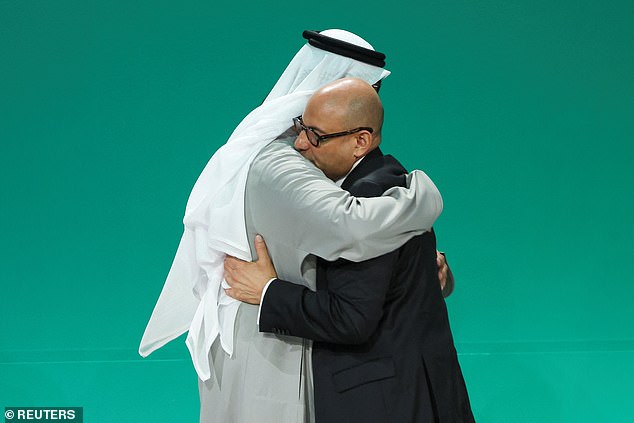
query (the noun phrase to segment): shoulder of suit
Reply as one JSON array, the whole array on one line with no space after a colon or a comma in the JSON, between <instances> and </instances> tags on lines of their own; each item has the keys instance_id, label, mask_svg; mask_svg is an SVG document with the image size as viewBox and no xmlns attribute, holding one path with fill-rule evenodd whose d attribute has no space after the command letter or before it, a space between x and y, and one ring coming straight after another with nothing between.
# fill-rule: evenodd
<instances>
[{"instance_id":1,"label":"shoulder of suit","mask_svg":"<svg viewBox=\"0 0 634 423\"><path fill-rule=\"evenodd\" d=\"M358 197L372 197L381 196L389 187L385 188L385 184L374 178L371 175L360 179L354 182L348 189L351 194Z\"/></svg>"},{"instance_id":2,"label":"shoulder of suit","mask_svg":"<svg viewBox=\"0 0 634 423\"><path fill-rule=\"evenodd\" d=\"M358 196L370 197L382 195L386 190L395 186L404 186L406 170L396 159L391 156L383 156L381 159L381 165L352 183L348 189L353 195Z\"/></svg>"},{"instance_id":3,"label":"shoulder of suit","mask_svg":"<svg viewBox=\"0 0 634 423\"><path fill-rule=\"evenodd\" d=\"M389 166L399 170L399 172L407 173L407 171L397 159L391 155L385 155L383 156L384 166Z\"/></svg>"}]
</instances>

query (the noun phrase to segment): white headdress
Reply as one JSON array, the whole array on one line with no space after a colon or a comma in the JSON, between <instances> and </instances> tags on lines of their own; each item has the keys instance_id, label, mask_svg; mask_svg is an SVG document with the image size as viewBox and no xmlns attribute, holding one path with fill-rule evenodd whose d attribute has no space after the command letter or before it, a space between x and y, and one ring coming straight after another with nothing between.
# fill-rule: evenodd
<instances>
[{"instance_id":1,"label":"white headdress","mask_svg":"<svg viewBox=\"0 0 634 423\"><path fill-rule=\"evenodd\" d=\"M198 179L189 197L184 218L185 228L173 263L162 291L143 336L138 352L144 357L188 330L187 342L198 376L206 381L211 375L208 353L214 340L219 336L224 350L230 355L233 351L233 328L239 302L227 296L222 288L224 260L226 253L245 260L251 260L250 242L247 238L244 213L244 196L248 170L255 155L265 146L291 127L293 117L302 114L308 100L316 89L337 79L350 76L374 83L388 76L390 72L384 69L305 44L297 53L263 103L246 116L236 128L226 143L211 158ZM337 29L324 31L319 34L373 50L372 46L361 38L349 32Z\"/></svg>"}]
</instances>

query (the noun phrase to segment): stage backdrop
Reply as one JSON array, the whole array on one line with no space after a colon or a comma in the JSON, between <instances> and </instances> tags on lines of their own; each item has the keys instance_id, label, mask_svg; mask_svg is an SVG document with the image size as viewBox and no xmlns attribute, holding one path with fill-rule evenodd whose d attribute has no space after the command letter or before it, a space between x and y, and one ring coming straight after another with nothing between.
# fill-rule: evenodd
<instances>
[{"instance_id":1,"label":"stage backdrop","mask_svg":"<svg viewBox=\"0 0 634 423\"><path fill-rule=\"evenodd\" d=\"M182 338L145 360L136 355L138 343L169 268L182 231L181 221L188 194L202 168L245 114L260 103L303 41L302 29L344 28L361 34L387 55L387 66L393 73L382 86L386 118L383 148L411 168L424 168L444 194L445 210L435 226L440 248L446 251L457 280L456 292L447 300L454 334L476 417L480 422L621 422L634 420L634 333L632 257L634 203L632 162L634 155L634 4L631 0L591 1L494 0L305 2L175 1L0 1L0 314L0 406L81 406L90 422L140 422L197 421L197 381Z\"/></svg>"}]
</instances>

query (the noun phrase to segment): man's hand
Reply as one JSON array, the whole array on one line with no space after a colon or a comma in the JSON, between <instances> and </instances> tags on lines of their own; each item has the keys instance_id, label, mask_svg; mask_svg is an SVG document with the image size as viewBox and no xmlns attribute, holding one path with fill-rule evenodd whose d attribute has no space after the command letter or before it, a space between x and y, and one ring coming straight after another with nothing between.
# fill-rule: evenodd
<instances>
[{"instance_id":1,"label":"man's hand","mask_svg":"<svg viewBox=\"0 0 634 423\"><path fill-rule=\"evenodd\" d=\"M257 234L254 245L259 260L252 262L247 262L228 255L224 262L225 279L231 288L225 290L227 295L237 300L252 304L259 304L261 300L262 290L269 280L277 277L276 271L270 258L263 238Z\"/></svg>"},{"instance_id":2,"label":"man's hand","mask_svg":"<svg viewBox=\"0 0 634 423\"><path fill-rule=\"evenodd\" d=\"M444 253L437 251L437 255L438 275L440 283L442 294L444 298L448 297L454 290L455 282L452 272L447 263Z\"/></svg>"},{"instance_id":3,"label":"man's hand","mask_svg":"<svg viewBox=\"0 0 634 423\"><path fill-rule=\"evenodd\" d=\"M438 278L439 278L441 289L444 289L446 285L448 268L446 260L444 254L437 251Z\"/></svg>"}]
</instances>

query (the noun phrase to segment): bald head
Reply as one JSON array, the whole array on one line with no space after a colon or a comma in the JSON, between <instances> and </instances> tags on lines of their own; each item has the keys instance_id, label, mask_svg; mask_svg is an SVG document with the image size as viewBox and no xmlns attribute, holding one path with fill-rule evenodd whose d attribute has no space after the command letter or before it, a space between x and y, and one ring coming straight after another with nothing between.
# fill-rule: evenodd
<instances>
[{"instance_id":1,"label":"bald head","mask_svg":"<svg viewBox=\"0 0 634 423\"><path fill-rule=\"evenodd\" d=\"M315 164L326 176L335 181L345 176L352 168L355 163L379 145L381 137L381 130L383 119L383 110L380 99L372 86L360 79L344 78L329 84L316 91L307 103L302 119L304 129L298 130L299 134L295 142L295 148L306 158Z\"/></svg>"},{"instance_id":2,"label":"bald head","mask_svg":"<svg viewBox=\"0 0 634 423\"><path fill-rule=\"evenodd\" d=\"M369 127L373 129L372 136L372 146L376 147L380 142L384 111L379 96L371 85L361 79L353 78L343 78L326 85L319 89L308 102L307 107L319 107L343 128Z\"/></svg>"}]
</instances>

